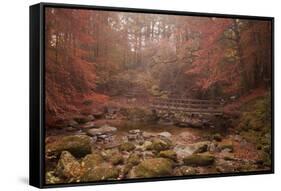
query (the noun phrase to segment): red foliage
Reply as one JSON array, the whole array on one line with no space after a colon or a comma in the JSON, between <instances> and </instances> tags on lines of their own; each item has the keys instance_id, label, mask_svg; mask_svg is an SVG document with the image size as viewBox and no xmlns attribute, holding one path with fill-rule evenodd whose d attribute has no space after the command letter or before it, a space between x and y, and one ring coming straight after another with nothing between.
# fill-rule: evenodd
<instances>
[{"instance_id":1,"label":"red foliage","mask_svg":"<svg viewBox=\"0 0 281 191\"><path fill-rule=\"evenodd\" d=\"M86 100L91 101L93 108L96 104L100 104L106 101L107 97L94 92L96 76L95 73L95 63L87 60L92 55L84 48L90 43L94 43L95 39L90 35L88 27L90 23L89 24L90 11L79 11L79 13L74 10L60 9L54 9L48 8L46 11L46 32L47 36L46 41L46 110L46 125L50 124L58 119L67 118L71 115L79 113L86 107L83 103Z\"/></svg>"}]
</instances>

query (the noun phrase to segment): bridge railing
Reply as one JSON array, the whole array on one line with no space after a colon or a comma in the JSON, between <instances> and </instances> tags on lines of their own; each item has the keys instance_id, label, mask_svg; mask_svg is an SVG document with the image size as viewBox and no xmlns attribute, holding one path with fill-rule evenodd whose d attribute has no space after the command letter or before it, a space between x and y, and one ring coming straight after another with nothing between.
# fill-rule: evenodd
<instances>
[{"instance_id":1,"label":"bridge railing","mask_svg":"<svg viewBox=\"0 0 281 191\"><path fill-rule=\"evenodd\" d=\"M159 110L178 111L192 113L205 113L218 114L222 114L223 112L223 105L221 102L214 100L209 100L189 99L173 99L169 98L167 99L161 98L157 98L152 101L151 106L154 109Z\"/></svg>"}]
</instances>

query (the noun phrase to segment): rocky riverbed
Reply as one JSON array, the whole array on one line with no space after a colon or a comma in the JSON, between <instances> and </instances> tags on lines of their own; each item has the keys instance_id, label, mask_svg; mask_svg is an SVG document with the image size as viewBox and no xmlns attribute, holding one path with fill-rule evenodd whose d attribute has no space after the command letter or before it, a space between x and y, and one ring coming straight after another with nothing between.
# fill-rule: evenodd
<instances>
[{"instance_id":1,"label":"rocky riverbed","mask_svg":"<svg viewBox=\"0 0 281 191\"><path fill-rule=\"evenodd\" d=\"M264 170L270 169L263 156L264 151L259 149L236 132L230 128L226 131L211 126L198 128L165 123L154 116L140 114L140 110L118 116L123 112L119 110L109 115L100 114L77 117L56 128L51 128L47 130L45 154L46 182L49 184L71 182L79 182L141 178L173 176L185 176L189 175L223 173ZM200 123L199 119L196 123Z\"/></svg>"}]
</instances>

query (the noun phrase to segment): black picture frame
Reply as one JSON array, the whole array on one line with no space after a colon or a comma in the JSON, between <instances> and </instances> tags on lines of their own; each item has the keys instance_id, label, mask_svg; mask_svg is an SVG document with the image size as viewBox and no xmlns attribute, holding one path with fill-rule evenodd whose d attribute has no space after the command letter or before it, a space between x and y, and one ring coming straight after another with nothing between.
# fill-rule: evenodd
<instances>
[{"instance_id":1,"label":"black picture frame","mask_svg":"<svg viewBox=\"0 0 281 191\"><path fill-rule=\"evenodd\" d=\"M247 175L270 174L274 173L274 18L272 17L249 16L245 15L218 14L212 13L201 13L165 10L141 9L130 8L112 7L81 5L68 4L46 3L41 3L30 6L29 12L30 14L30 89L30 137L29 141L30 145L29 160L29 184L39 188L47 188L73 186L95 185L104 184L129 183L139 182L156 181L177 180L182 179L205 178L217 177L238 176ZM44 29L45 19L45 8L48 7L61 8L98 10L111 11L117 11L139 13L147 13L173 15L195 16L206 17L230 18L245 19L249 19L269 21L272 23L272 36L271 40L272 50L271 52L272 60L271 94L272 121L271 142L272 145L271 156L272 161L270 170L266 171L245 172L233 173L210 174L202 175L194 175L174 177L149 178L145 179L134 179L120 180L104 181L81 183L45 184L44 158L45 148L44 138L45 136L45 130L44 126L45 122L44 116L45 110L45 50L44 46L45 42L45 33Z\"/></svg>"}]
</instances>

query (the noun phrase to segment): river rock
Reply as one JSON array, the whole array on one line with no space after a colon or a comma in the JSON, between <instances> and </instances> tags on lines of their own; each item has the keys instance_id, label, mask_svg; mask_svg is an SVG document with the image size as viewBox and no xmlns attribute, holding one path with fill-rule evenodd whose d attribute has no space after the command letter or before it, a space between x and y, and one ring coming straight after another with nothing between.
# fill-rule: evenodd
<instances>
[{"instance_id":1,"label":"river rock","mask_svg":"<svg viewBox=\"0 0 281 191\"><path fill-rule=\"evenodd\" d=\"M100 164L104 162L104 160L103 156L99 153L91 153L93 154L89 154L84 157L81 162L81 166L83 170L83 171L87 171L95 167L100 165Z\"/></svg>"},{"instance_id":2,"label":"river rock","mask_svg":"<svg viewBox=\"0 0 281 191\"><path fill-rule=\"evenodd\" d=\"M143 161L137 166L132 169L129 174L129 178L144 178L159 177L168 176L172 175L172 170L173 172L172 165L172 164L170 160L162 158L153 158L151 159L147 159Z\"/></svg>"},{"instance_id":3,"label":"river rock","mask_svg":"<svg viewBox=\"0 0 281 191\"><path fill-rule=\"evenodd\" d=\"M55 175L55 171L47 171L45 174L45 183L48 184L55 184L62 183L62 182L61 178L60 178Z\"/></svg>"},{"instance_id":4,"label":"river rock","mask_svg":"<svg viewBox=\"0 0 281 191\"><path fill-rule=\"evenodd\" d=\"M90 137L86 135L70 135L68 136L60 137L55 140L56 141L51 142L46 145L46 151L47 155L56 155L56 156L60 155L62 151L68 151L73 155L76 157L82 157L90 153L91 153L91 145L92 141L91 137Z\"/></svg>"},{"instance_id":5,"label":"river rock","mask_svg":"<svg viewBox=\"0 0 281 191\"><path fill-rule=\"evenodd\" d=\"M177 161L177 153L175 151L171 150L167 150L163 151L160 151L158 155L160 157L170 159L174 161Z\"/></svg>"},{"instance_id":6,"label":"river rock","mask_svg":"<svg viewBox=\"0 0 281 191\"><path fill-rule=\"evenodd\" d=\"M129 130L129 133L132 134L140 134L141 132L141 130L137 129L132 129L134 130Z\"/></svg>"},{"instance_id":7,"label":"river rock","mask_svg":"<svg viewBox=\"0 0 281 191\"><path fill-rule=\"evenodd\" d=\"M143 132L142 135L144 139L149 139L157 136L157 134L148 132Z\"/></svg>"},{"instance_id":8,"label":"river rock","mask_svg":"<svg viewBox=\"0 0 281 191\"><path fill-rule=\"evenodd\" d=\"M119 171L118 168L115 167L108 163L102 163L86 171L85 171L83 175L81 177L81 181L85 182L92 181L110 180L112 180L117 179L119 175Z\"/></svg>"},{"instance_id":9,"label":"river rock","mask_svg":"<svg viewBox=\"0 0 281 191\"><path fill-rule=\"evenodd\" d=\"M118 128L107 125L103 125L102 127L98 128L94 128L87 131L87 134L91 136L96 136L106 134L112 134L116 132L118 130L116 129Z\"/></svg>"},{"instance_id":10,"label":"river rock","mask_svg":"<svg viewBox=\"0 0 281 191\"><path fill-rule=\"evenodd\" d=\"M171 139L172 134L168 132L162 132L158 134L160 137L164 137L168 139Z\"/></svg>"},{"instance_id":11,"label":"river rock","mask_svg":"<svg viewBox=\"0 0 281 191\"><path fill-rule=\"evenodd\" d=\"M94 128L97 128L97 126L95 122L93 121L91 121L86 123L78 126L81 128L84 129Z\"/></svg>"},{"instance_id":12,"label":"river rock","mask_svg":"<svg viewBox=\"0 0 281 191\"><path fill-rule=\"evenodd\" d=\"M63 151L61 154L61 155L56 168L56 173L58 176L68 178L68 179L73 178L77 178L80 176L81 172L81 167L78 161L72 156L70 152L66 151Z\"/></svg>"},{"instance_id":13,"label":"river rock","mask_svg":"<svg viewBox=\"0 0 281 191\"><path fill-rule=\"evenodd\" d=\"M194 175L198 173L195 168L196 167L186 166L180 166L182 167L178 167L174 169L173 175L178 176Z\"/></svg>"},{"instance_id":14,"label":"river rock","mask_svg":"<svg viewBox=\"0 0 281 191\"><path fill-rule=\"evenodd\" d=\"M75 127L77 127L79 124L74 120L72 119L68 121L68 126Z\"/></svg>"},{"instance_id":15,"label":"river rock","mask_svg":"<svg viewBox=\"0 0 281 191\"><path fill-rule=\"evenodd\" d=\"M180 139L181 139L187 142L193 142L197 140L198 138L198 137L190 132L183 132L179 134Z\"/></svg>"},{"instance_id":16,"label":"river rock","mask_svg":"<svg viewBox=\"0 0 281 191\"><path fill-rule=\"evenodd\" d=\"M150 146L146 147L148 150L153 150L159 152L161 151L170 149L172 147L172 143L171 141L166 139L167 140L161 139L154 139L153 141L152 139L152 144Z\"/></svg>"},{"instance_id":17,"label":"river rock","mask_svg":"<svg viewBox=\"0 0 281 191\"><path fill-rule=\"evenodd\" d=\"M225 152L233 152L234 148L232 141L225 141L221 143L218 145L219 150L221 151L225 150Z\"/></svg>"},{"instance_id":18,"label":"river rock","mask_svg":"<svg viewBox=\"0 0 281 191\"><path fill-rule=\"evenodd\" d=\"M126 143L122 143L119 147L119 150L122 151L127 151L128 152L134 150L136 147L133 143L129 142L124 142Z\"/></svg>"},{"instance_id":19,"label":"river rock","mask_svg":"<svg viewBox=\"0 0 281 191\"><path fill-rule=\"evenodd\" d=\"M115 165L119 165L124 163L124 159L122 155L123 154L118 153L114 153L110 158L111 159L109 159L112 164Z\"/></svg>"},{"instance_id":20,"label":"river rock","mask_svg":"<svg viewBox=\"0 0 281 191\"><path fill-rule=\"evenodd\" d=\"M74 120L78 123L80 124L87 123L87 122L95 120L94 116L90 115L85 116L83 115L75 117L74 116Z\"/></svg>"},{"instance_id":21,"label":"river rock","mask_svg":"<svg viewBox=\"0 0 281 191\"><path fill-rule=\"evenodd\" d=\"M127 140L130 141L140 141L142 142L144 138L143 139L142 132L142 131L138 129L133 129L135 130L130 130L129 133L129 135L127 135Z\"/></svg>"},{"instance_id":22,"label":"river rock","mask_svg":"<svg viewBox=\"0 0 281 191\"><path fill-rule=\"evenodd\" d=\"M97 119L101 119L103 117L104 113L104 109L99 109L101 110L95 109L93 109L91 113L92 113L93 116Z\"/></svg>"},{"instance_id":23,"label":"river rock","mask_svg":"<svg viewBox=\"0 0 281 191\"><path fill-rule=\"evenodd\" d=\"M65 128L64 127L65 131L72 132L77 131L77 129L75 127L69 126Z\"/></svg>"},{"instance_id":24,"label":"river rock","mask_svg":"<svg viewBox=\"0 0 281 191\"><path fill-rule=\"evenodd\" d=\"M183 160L184 164L188 166L205 166L212 165L215 161L215 157L211 155L205 155L193 154L193 155L185 157Z\"/></svg>"},{"instance_id":25,"label":"river rock","mask_svg":"<svg viewBox=\"0 0 281 191\"><path fill-rule=\"evenodd\" d=\"M202 153L207 151L209 147L210 142L206 141L202 141L204 142L198 142L193 144L183 145L178 145L174 147L174 151L176 152L178 157L182 159L183 158L191 155L197 153Z\"/></svg>"},{"instance_id":26,"label":"river rock","mask_svg":"<svg viewBox=\"0 0 281 191\"><path fill-rule=\"evenodd\" d=\"M134 166L139 164L140 163L140 159L141 159L140 155L136 153L132 153L128 158L127 160L127 164Z\"/></svg>"}]
</instances>

